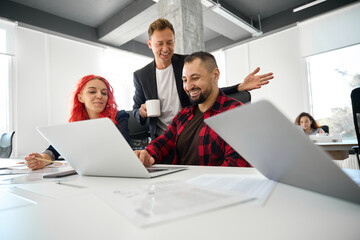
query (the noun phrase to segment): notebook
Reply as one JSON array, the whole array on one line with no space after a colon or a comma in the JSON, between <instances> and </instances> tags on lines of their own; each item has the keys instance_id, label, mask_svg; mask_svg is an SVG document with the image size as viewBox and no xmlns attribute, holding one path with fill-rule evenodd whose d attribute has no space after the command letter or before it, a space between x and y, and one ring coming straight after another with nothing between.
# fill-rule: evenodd
<instances>
[{"instance_id":1,"label":"notebook","mask_svg":"<svg viewBox=\"0 0 360 240\"><path fill-rule=\"evenodd\" d=\"M130 146L112 121L108 118L100 118L98 119L81 121L69 123L38 127L40 133L65 159L76 171L80 175L98 176L121 177L148 178L159 176L179 171L186 169L186 167L167 167L154 166L146 169L133 151Z\"/></svg>"},{"instance_id":2,"label":"notebook","mask_svg":"<svg viewBox=\"0 0 360 240\"><path fill-rule=\"evenodd\" d=\"M274 105L264 100L230 110L209 118L204 121L208 125L254 167L269 179L331 196L360 204L360 189L357 184L350 179L332 160L328 154L311 142L308 136L298 130L294 123L289 121Z\"/></svg>"}]
</instances>

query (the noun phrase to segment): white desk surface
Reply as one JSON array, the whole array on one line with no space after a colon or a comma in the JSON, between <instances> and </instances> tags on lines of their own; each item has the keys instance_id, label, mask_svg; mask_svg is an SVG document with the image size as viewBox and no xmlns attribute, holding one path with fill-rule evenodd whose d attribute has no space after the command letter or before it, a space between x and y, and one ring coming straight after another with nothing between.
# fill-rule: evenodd
<instances>
[{"instance_id":1,"label":"white desk surface","mask_svg":"<svg viewBox=\"0 0 360 240\"><path fill-rule=\"evenodd\" d=\"M360 239L360 205L354 204L305 190L282 184L277 184L265 205L261 207L257 207L241 204L196 215L145 228L139 228L92 194L90 190L128 186L139 186L146 183L170 180L187 180L206 173L223 174L259 174L256 169L250 168L212 167L192 167L188 170L152 179L108 178L71 176L66 178L69 184L84 186L87 188L79 189L68 186L55 185L57 189L44 190L53 193L57 191L80 191L76 194L69 195L57 199L44 195L20 190L21 185L1 185L0 190L11 191L38 202L37 204L6 210L0 211L0 239L35 239L39 240L74 239L147 239L165 240L188 239L247 239L293 239ZM34 187L48 186L45 183L36 183Z\"/></svg>"},{"instance_id":2,"label":"white desk surface","mask_svg":"<svg viewBox=\"0 0 360 240\"><path fill-rule=\"evenodd\" d=\"M353 146L357 146L358 144L357 140L355 139L350 139L348 140L342 140L342 142L336 142L318 143L314 143L319 146L320 146L326 150L351 150Z\"/></svg>"}]
</instances>

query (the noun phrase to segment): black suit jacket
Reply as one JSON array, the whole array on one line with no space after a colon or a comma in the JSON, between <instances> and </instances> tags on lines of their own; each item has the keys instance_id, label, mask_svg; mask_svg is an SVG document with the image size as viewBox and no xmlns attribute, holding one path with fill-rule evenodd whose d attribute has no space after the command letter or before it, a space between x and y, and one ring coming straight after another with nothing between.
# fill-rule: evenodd
<instances>
[{"instance_id":1,"label":"black suit jacket","mask_svg":"<svg viewBox=\"0 0 360 240\"><path fill-rule=\"evenodd\" d=\"M133 113L136 120L141 124L145 124L146 119L141 118L139 109L143 103L144 104L146 100L154 99L158 99L157 86L156 79L155 60L142 68L134 72L134 77L135 94L133 98L134 102L133 109ZM191 105L188 97L186 93L183 88L182 76L182 72L184 64L184 60L187 55L174 54L171 61L172 61L173 69L175 77L177 90L182 107L190 106ZM156 139L157 117L151 117L149 125L151 138ZM237 85L230 87L226 88L224 92L227 94L238 91L236 89Z\"/></svg>"}]
</instances>

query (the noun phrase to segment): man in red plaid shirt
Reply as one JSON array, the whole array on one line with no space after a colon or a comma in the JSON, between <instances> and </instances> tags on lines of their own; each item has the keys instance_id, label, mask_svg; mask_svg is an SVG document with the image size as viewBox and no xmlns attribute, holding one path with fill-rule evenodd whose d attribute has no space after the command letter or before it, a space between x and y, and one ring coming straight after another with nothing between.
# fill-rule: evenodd
<instances>
[{"instance_id":1,"label":"man in red plaid shirt","mask_svg":"<svg viewBox=\"0 0 360 240\"><path fill-rule=\"evenodd\" d=\"M185 58L185 62L183 70L183 86L193 106L182 109L172 121L165 133L160 136L151 142L145 150L135 152L144 165L148 167L155 163L164 163L167 158L172 157L172 164L187 165L227 166L250 167L249 163L245 160L220 137L210 128L205 124L203 120L219 113L242 105L242 103L234 99L228 97L219 89L217 85L220 73L214 57L210 53L202 52L196 52Z\"/></svg>"}]
</instances>

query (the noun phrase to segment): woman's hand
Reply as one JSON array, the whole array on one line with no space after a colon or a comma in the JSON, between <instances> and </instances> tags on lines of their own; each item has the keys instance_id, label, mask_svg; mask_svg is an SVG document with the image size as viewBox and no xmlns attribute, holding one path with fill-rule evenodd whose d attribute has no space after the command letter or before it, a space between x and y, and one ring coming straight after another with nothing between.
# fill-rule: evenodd
<instances>
[{"instance_id":1,"label":"woman's hand","mask_svg":"<svg viewBox=\"0 0 360 240\"><path fill-rule=\"evenodd\" d=\"M50 160L51 160L50 156L49 156L46 154L40 155L42 154L36 153L32 153L25 157L25 159L27 167L33 170L41 169L50 164L50 163L43 161L41 161L34 158L44 158Z\"/></svg>"}]
</instances>

